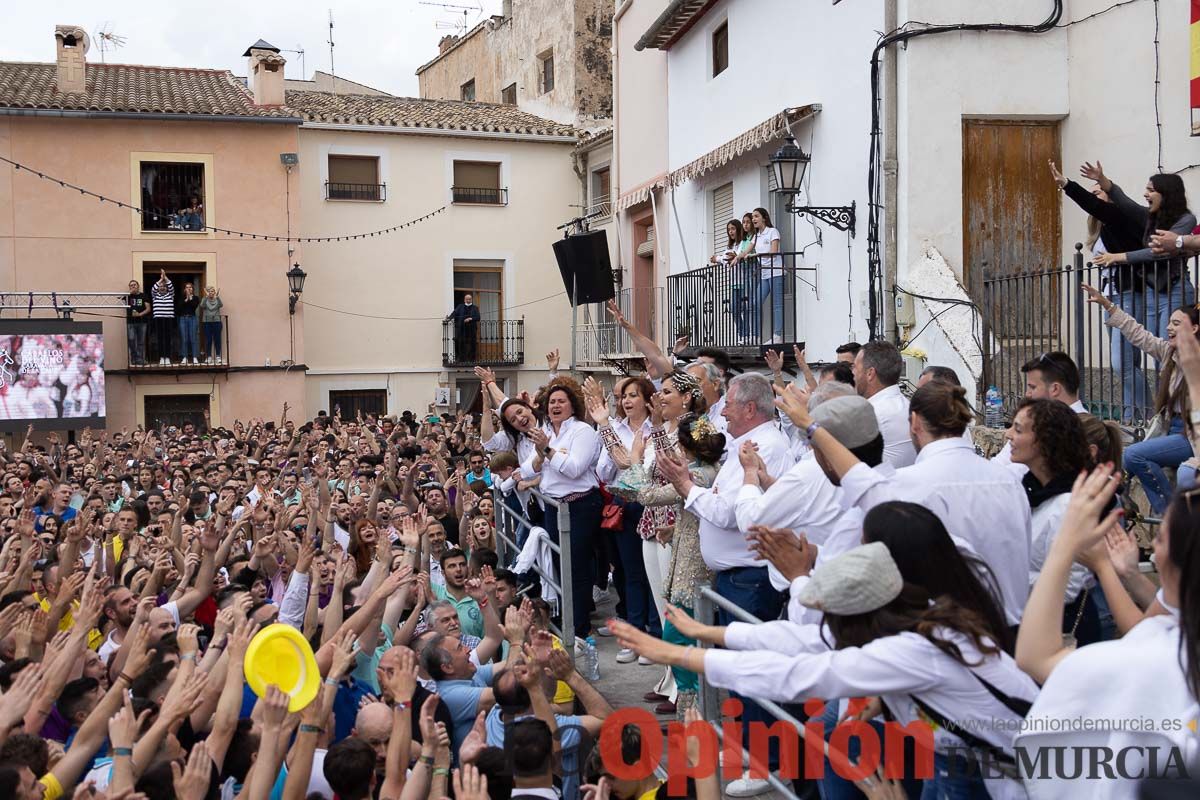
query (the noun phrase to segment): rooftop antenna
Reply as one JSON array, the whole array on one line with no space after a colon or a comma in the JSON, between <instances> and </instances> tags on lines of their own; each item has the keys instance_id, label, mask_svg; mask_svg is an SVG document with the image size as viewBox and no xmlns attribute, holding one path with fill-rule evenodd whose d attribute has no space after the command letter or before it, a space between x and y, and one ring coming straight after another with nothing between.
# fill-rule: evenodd
<instances>
[{"instance_id":1,"label":"rooftop antenna","mask_svg":"<svg viewBox=\"0 0 1200 800\"><path fill-rule=\"evenodd\" d=\"M334 23L331 9L329 9L329 37L327 41L330 51L330 75L337 76L334 68L334 41L333 37Z\"/></svg>"},{"instance_id":2,"label":"rooftop antenna","mask_svg":"<svg viewBox=\"0 0 1200 800\"><path fill-rule=\"evenodd\" d=\"M296 49L281 48L281 52L295 53L299 55L301 64L301 79L307 80L307 74L305 66L305 51L302 45L298 44Z\"/></svg>"},{"instance_id":3,"label":"rooftop antenna","mask_svg":"<svg viewBox=\"0 0 1200 800\"><path fill-rule=\"evenodd\" d=\"M99 42L99 47L102 63L104 63L106 52L110 50L115 50L123 46L128 38L117 34L112 31L112 23L106 20L93 37Z\"/></svg>"},{"instance_id":4,"label":"rooftop antenna","mask_svg":"<svg viewBox=\"0 0 1200 800\"><path fill-rule=\"evenodd\" d=\"M473 11L477 17L483 13L483 6L477 2L472 5L465 5L436 2L430 2L426 0L421 0L418 4L437 7L455 14L462 13L462 20L439 20L435 22L435 29L454 30L460 35L465 34L470 26L469 17Z\"/></svg>"}]
</instances>

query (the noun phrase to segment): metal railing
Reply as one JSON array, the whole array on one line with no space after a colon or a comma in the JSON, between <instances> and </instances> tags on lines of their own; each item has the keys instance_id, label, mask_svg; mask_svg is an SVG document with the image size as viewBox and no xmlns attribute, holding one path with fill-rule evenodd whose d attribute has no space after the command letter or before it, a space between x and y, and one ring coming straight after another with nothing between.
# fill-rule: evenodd
<instances>
[{"instance_id":1,"label":"metal railing","mask_svg":"<svg viewBox=\"0 0 1200 800\"><path fill-rule=\"evenodd\" d=\"M326 199L335 200L381 201L386 200L386 184L333 182L327 181L325 185L326 189Z\"/></svg>"},{"instance_id":2,"label":"metal railing","mask_svg":"<svg viewBox=\"0 0 1200 800\"><path fill-rule=\"evenodd\" d=\"M552 621L551 626L570 653L574 652L575 633L573 606L573 582L571 566L571 533L569 506L553 499L532 488L530 493L546 506L545 513L557 513L559 542L550 541L550 547L558 557L557 574L547 576L534 562L532 570L558 593L560 606L561 626L556 629ZM493 483L493 506L495 510L497 555L501 565L511 566L521 549L521 527L527 532L535 526L526 516L511 509L505 502L498 477ZM513 551L510 558L509 549Z\"/></svg>"},{"instance_id":3,"label":"metal railing","mask_svg":"<svg viewBox=\"0 0 1200 800\"><path fill-rule=\"evenodd\" d=\"M164 231L203 232L205 227L204 192L205 167L201 163L151 162L147 161L140 164L141 189L140 204L142 211L142 231ZM193 207L193 198L200 204Z\"/></svg>"},{"instance_id":4,"label":"metal railing","mask_svg":"<svg viewBox=\"0 0 1200 800\"><path fill-rule=\"evenodd\" d=\"M585 216L594 218L590 221L594 224L612 216L612 201L610 195L605 197L593 200L586 210Z\"/></svg>"},{"instance_id":5,"label":"metal railing","mask_svg":"<svg viewBox=\"0 0 1200 800\"><path fill-rule=\"evenodd\" d=\"M1200 274L1200 258L1165 260L1139 265L1099 266L1086 261L1079 244L1071 263L1061 267L983 279L982 320L984 365L980 397L994 384L1002 394L1009 416L1024 395L1025 379L1021 367L1052 351L1067 352L1079 367L1081 378L1080 398L1089 411L1097 416L1141 427L1154 416L1158 363L1134 347L1115 329L1105 325L1107 315L1100 305L1087 303L1083 285L1095 287L1152 333L1166 339L1166 319L1174 309L1196 303L1196 287Z\"/></svg>"},{"instance_id":6,"label":"metal railing","mask_svg":"<svg viewBox=\"0 0 1200 800\"><path fill-rule=\"evenodd\" d=\"M713 620L717 609L723 610L738 620L750 624L762 624L761 620L717 593L709 586L703 585L697 588L694 603L694 618L707 624ZM721 707L720 690L707 682L704 673L699 673L700 687L697 700L701 716L712 725L724 748L724 735L721 723ZM802 743L806 737L805 725L775 702L761 698L742 695L760 706L778 719L795 727ZM768 772L765 777L774 789L792 800L800 800L791 784ZM743 748L743 763L751 765L751 754ZM822 746L826 759L829 754L829 744L822 739ZM711 648L709 643L696 641L696 647ZM800 749L803 754L806 747L802 744Z\"/></svg>"},{"instance_id":7,"label":"metal railing","mask_svg":"<svg viewBox=\"0 0 1200 800\"><path fill-rule=\"evenodd\" d=\"M443 367L465 367L479 365L518 365L524 362L524 318L515 320L482 320L473 324L474 330L468 325L460 324L448 318L442 322Z\"/></svg>"},{"instance_id":8,"label":"metal railing","mask_svg":"<svg viewBox=\"0 0 1200 800\"><path fill-rule=\"evenodd\" d=\"M144 325L144 362L134 364L129 350L132 327L127 323L126 343L127 347L127 363L130 370L150 372L192 370L222 370L230 368L230 327L228 315L221 315L220 342L221 362L217 362L215 356L216 348L213 348L214 363L207 363L208 347L208 332L197 314L198 364L182 363L181 342L178 317L171 320L171 330L167 341L163 342L158 339L156 327L151 316ZM161 365L159 360L165 356L171 360L170 365Z\"/></svg>"},{"instance_id":9,"label":"metal railing","mask_svg":"<svg viewBox=\"0 0 1200 800\"><path fill-rule=\"evenodd\" d=\"M669 338L685 334L690 336L692 347L718 347L723 349L752 348L756 350L767 344L795 343L800 340L796 302L798 287L806 280L802 273L815 272L816 268L797 266L804 254L795 251L766 256L750 257L736 265L720 263L668 276Z\"/></svg>"},{"instance_id":10,"label":"metal railing","mask_svg":"<svg viewBox=\"0 0 1200 800\"><path fill-rule=\"evenodd\" d=\"M577 362L584 366L600 366L625 359L640 358L641 354L628 332L613 320L604 304L594 304L585 308L586 321L579 326L577 340ZM623 316L639 331L661 345L667 338L664 288L660 287L632 287L619 290L614 299Z\"/></svg>"},{"instance_id":11,"label":"metal railing","mask_svg":"<svg viewBox=\"0 0 1200 800\"><path fill-rule=\"evenodd\" d=\"M452 191L453 203L460 204L508 205L508 189L491 187L467 187L453 186Z\"/></svg>"}]
</instances>

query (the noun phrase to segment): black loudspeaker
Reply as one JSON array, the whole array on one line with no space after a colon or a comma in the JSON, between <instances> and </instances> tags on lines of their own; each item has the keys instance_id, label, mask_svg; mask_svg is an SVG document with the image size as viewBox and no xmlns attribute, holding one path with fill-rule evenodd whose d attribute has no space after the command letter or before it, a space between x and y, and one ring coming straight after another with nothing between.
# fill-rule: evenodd
<instances>
[{"instance_id":1,"label":"black loudspeaker","mask_svg":"<svg viewBox=\"0 0 1200 800\"><path fill-rule=\"evenodd\" d=\"M553 248L569 301L574 287L578 304L605 302L616 297L605 231L595 231L571 236L555 242Z\"/></svg>"}]
</instances>

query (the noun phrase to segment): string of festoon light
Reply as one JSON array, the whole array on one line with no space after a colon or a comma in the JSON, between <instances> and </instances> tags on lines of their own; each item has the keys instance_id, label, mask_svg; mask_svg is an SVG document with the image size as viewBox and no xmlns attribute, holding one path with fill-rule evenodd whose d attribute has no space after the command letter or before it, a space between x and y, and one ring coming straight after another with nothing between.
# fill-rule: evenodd
<instances>
[{"instance_id":1,"label":"string of festoon light","mask_svg":"<svg viewBox=\"0 0 1200 800\"><path fill-rule=\"evenodd\" d=\"M390 234L416 225L426 221L446 210L444 205L419 217L397 225L373 231L336 236L280 236L229 229L205 224L203 230L249 239L282 242L309 243L336 242L355 240ZM157 220L169 219L172 215L165 215L143 209L139 206L109 197L30 167L0 155L0 163L6 163L12 166L15 171L25 171L38 178L56 185L65 190L78 191L81 195L95 198L102 203L111 203L116 207L130 210Z\"/></svg>"}]
</instances>

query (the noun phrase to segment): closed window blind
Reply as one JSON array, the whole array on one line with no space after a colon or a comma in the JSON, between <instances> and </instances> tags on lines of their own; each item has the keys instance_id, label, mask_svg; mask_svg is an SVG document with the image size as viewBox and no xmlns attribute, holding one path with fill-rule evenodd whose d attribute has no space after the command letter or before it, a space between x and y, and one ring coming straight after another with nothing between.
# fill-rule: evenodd
<instances>
[{"instance_id":1,"label":"closed window blind","mask_svg":"<svg viewBox=\"0 0 1200 800\"><path fill-rule=\"evenodd\" d=\"M713 240L713 253L723 253L728 244L728 237L726 231L726 225L734 216L733 183L728 183L712 190L712 213L711 228Z\"/></svg>"}]
</instances>

